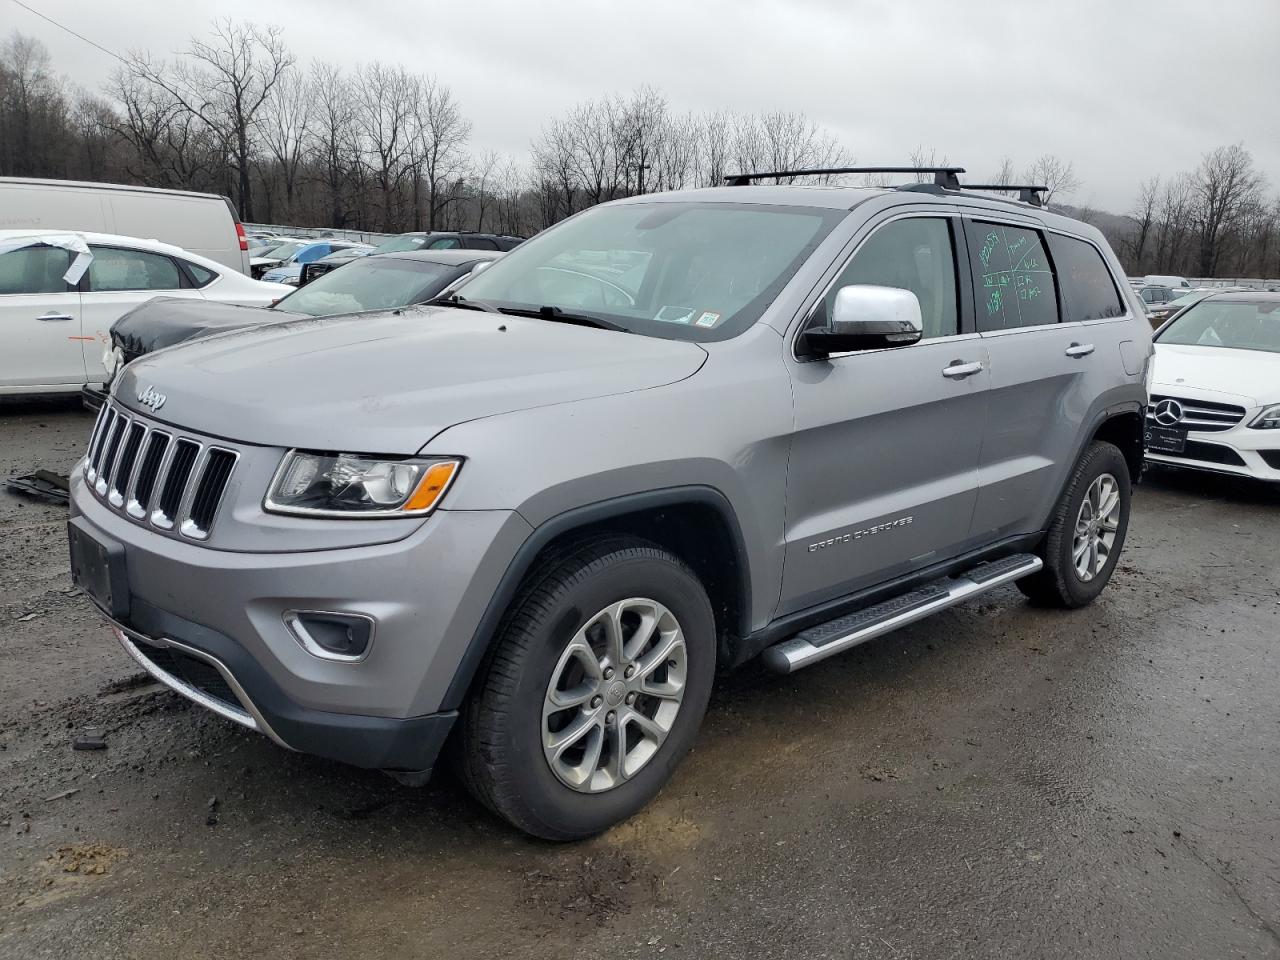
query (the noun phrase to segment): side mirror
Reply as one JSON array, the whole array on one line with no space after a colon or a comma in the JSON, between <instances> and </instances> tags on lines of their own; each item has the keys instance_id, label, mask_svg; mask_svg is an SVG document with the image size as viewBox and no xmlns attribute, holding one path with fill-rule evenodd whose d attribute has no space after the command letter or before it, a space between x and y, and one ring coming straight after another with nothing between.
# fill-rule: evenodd
<instances>
[{"instance_id":1,"label":"side mirror","mask_svg":"<svg viewBox=\"0 0 1280 960\"><path fill-rule=\"evenodd\" d=\"M827 326L809 328L802 335L802 350L810 356L824 357L834 353L900 347L916 343L923 337L922 316L918 299L912 291L897 288L872 285L849 285L838 290Z\"/></svg>"}]
</instances>

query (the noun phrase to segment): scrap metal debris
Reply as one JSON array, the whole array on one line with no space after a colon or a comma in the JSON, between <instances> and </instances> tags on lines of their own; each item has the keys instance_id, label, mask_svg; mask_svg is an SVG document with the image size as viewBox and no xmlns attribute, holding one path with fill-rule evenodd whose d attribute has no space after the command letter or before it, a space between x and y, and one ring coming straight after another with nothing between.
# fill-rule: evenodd
<instances>
[{"instance_id":1,"label":"scrap metal debris","mask_svg":"<svg viewBox=\"0 0 1280 960\"><path fill-rule=\"evenodd\" d=\"M9 478L6 482L6 487L19 494L47 502L65 505L69 503L69 478L45 469L37 469L30 474L18 477Z\"/></svg>"}]
</instances>

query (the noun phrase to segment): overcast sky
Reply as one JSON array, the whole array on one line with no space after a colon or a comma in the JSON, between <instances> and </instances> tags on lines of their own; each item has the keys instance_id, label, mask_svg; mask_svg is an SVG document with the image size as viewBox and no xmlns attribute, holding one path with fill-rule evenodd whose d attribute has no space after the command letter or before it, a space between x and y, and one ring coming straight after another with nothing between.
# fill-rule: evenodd
<instances>
[{"instance_id":1,"label":"overcast sky","mask_svg":"<svg viewBox=\"0 0 1280 960\"><path fill-rule=\"evenodd\" d=\"M1082 188L1068 201L1123 213L1143 178L1190 168L1212 146L1242 141L1280 192L1280 0L789 0L785 3L748 0L237 0L23 0L113 51L177 52L216 15L279 24L299 60L325 59L349 66L375 59L434 74L450 86L474 125L473 145L523 158L545 120L588 98L650 84L662 90L676 110L801 110L836 134L862 163L902 164L916 145L938 149L976 178L990 178L1006 153L1020 169L1042 152L1073 160ZM111 58L7 0L0 0L0 35L15 29L43 40L53 53L57 69L82 85L96 89L115 64Z\"/></svg>"}]
</instances>

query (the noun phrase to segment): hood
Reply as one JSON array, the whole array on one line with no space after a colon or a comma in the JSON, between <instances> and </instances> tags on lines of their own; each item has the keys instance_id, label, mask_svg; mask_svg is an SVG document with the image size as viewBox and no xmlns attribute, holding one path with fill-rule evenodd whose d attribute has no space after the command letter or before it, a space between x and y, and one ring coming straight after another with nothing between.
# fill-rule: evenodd
<instances>
[{"instance_id":1,"label":"hood","mask_svg":"<svg viewBox=\"0 0 1280 960\"><path fill-rule=\"evenodd\" d=\"M146 354L185 341L215 333L295 318L302 315L281 310L239 305L200 299L158 297L144 303L122 315L110 328L113 344L120 347L127 356ZM281 296L293 289L281 286Z\"/></svg>"},{"instance_id":2,"label":"hood","mask_svg":"<svg viewBox=\"0 0 1280 960\"><path fill-rule=\"evenodd\" d=\"M121 372L113 395L139 413L206 434L254 444L372 453L413 454L442 430L462 422L540 406L585 400L665 385L692 376L707 359L698 345L546 321L438 307L418 307L382 313L300 319L210 336L134 361ZM162 407L154 411L138 402L139 394L163 395Z\"/></svg>"},{"instance_id":3,"label":"hood","mask_svg":"<svg viewBox=\"0 0 1280 960\"><path fill-rule=\"evenodd\" d=\"M1179 389L1191 388L1235 397L1243 401L1246 407L1280 401L1280 353L1189 345L1164 344L1156 342L1150 391L1154 394L1167 393L1176 394Z\"/></svg>"},{"instance_id":4,"label":"hood","mask_svg":"<svg viewBox=\"0 0 1280 960\"><path fill-rule=\"evenodd\" d=\"M279 264L283 262L282 258L266 257L250 257L250 266L270 266Z\"/></svg>"}]
</instances>

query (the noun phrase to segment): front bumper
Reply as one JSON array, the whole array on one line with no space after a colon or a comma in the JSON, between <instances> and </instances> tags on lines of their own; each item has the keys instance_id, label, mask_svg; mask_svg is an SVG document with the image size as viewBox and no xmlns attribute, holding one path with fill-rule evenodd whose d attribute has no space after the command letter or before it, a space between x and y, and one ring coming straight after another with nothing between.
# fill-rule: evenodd
<instances>
[{"instance_id":1,"label":"front bumper","mask_svg":"<svg viewBox=\"0 0 1280 960\"><path fill-rule=\"evenodd\" d=\"M1151 463L1245 477L1280 483L1280 431L1266 431L1240 426L1229 431L1219 432L1189 432L1186 450L1182 456L1146 451L1146 460Z\"/></svg>"},{"instance_id":2,"label":"front bumper","mask_svg":"<svg viewBox=\"0 0 1280 960\"><path fill-rule=\"evenodd\" d=\"M500 511L439 511L402 540L368 546L274 553L219 550L162 536L114 511L88 492L79 467L71 476L72 521L94 538L123 544L129 609L112 620L128 651L155 677L189 698L290 748L370 768L422 770L430 767L456 715L442 704L499 579L531 529L517 513ZM361 662L334 662L309 653L284 623L288 610L320 610L366 614L378 622L369 655ZM217 685L221 707L191 694L193 689L207 698ZM204 664L202 672L183 656Z\"/></svg>"}]
</instances>

